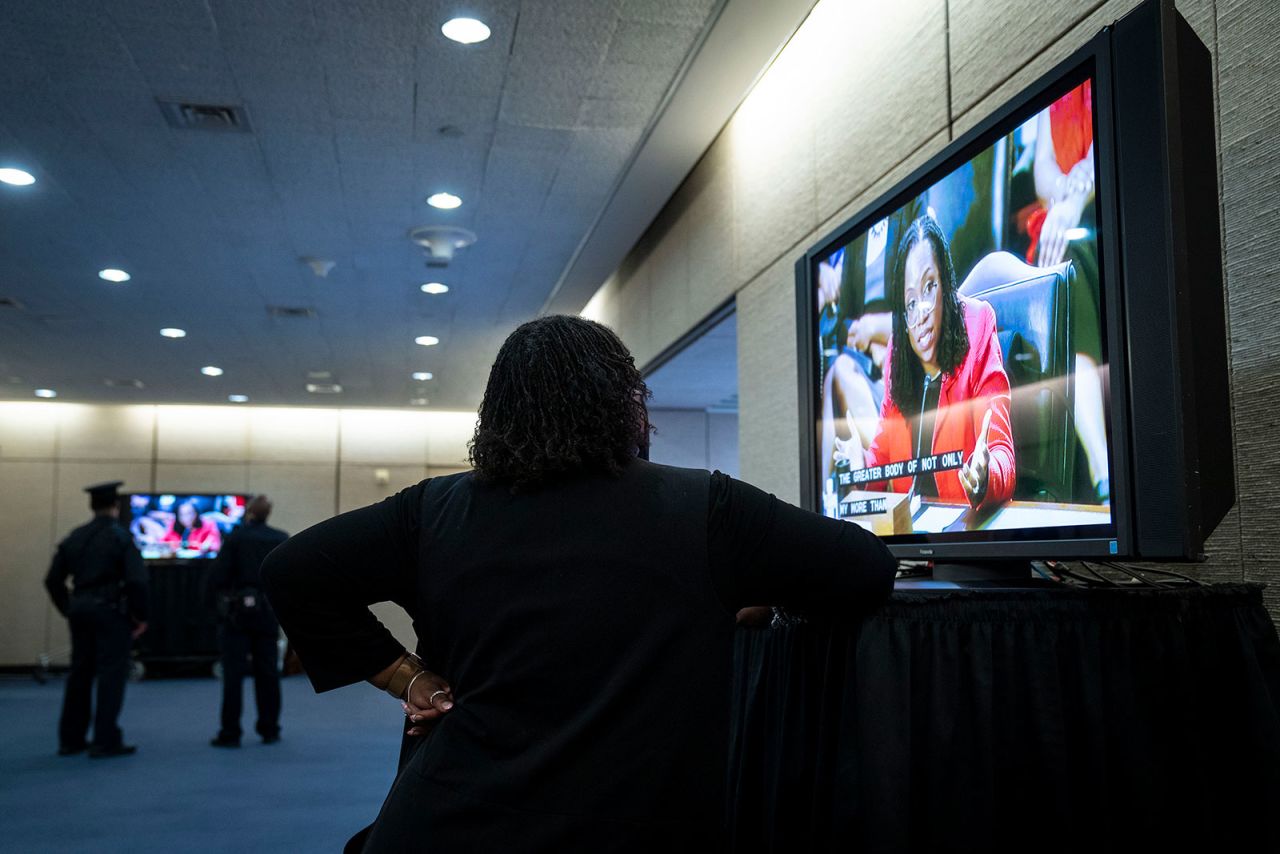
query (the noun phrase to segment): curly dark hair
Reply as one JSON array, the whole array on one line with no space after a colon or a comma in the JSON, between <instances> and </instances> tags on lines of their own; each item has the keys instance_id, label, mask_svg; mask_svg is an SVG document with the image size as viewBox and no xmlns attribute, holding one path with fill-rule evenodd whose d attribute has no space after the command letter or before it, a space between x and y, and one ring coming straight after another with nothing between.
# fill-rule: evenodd
<instances>
[{"instance_id":1,"label":"curly dark hair","mask_svg":"<svg viewBox=\"0 0 1280 854\"><path fill-rule=\"evenodd\" d=\"M907 325L905 299L905 264L907 255L916 244L925 240L930 242L936 259L940 280L939 306L943 313L936 361L943 374L950 373L962 364L969 350L969 341L964 320L964 309L959 294L955 271L948 243L937 220L929 213L912 220L901 237L895 258L891 283L888 288L893 321L890 361L890 398L904 416L913 416L919 413L924 373L918 358L911 346Z\"/></svg>"},{"instance_id":2,"label":"curly dark hair","mask_svg":"<svg viewBox=\"0 0 1280 854\"><path fill-rule=\"evenodd\" d=\"M493 365L481 403L477 427L469 448L471 461L480 479L511 484L512 492L525 491L565 475L587 470L602 471L614 476L647 445L650 429L645 401L651 395L628 349L609 327L577 316L551 315L522 324L506 339Z\"/></svg>"}]
</instances>

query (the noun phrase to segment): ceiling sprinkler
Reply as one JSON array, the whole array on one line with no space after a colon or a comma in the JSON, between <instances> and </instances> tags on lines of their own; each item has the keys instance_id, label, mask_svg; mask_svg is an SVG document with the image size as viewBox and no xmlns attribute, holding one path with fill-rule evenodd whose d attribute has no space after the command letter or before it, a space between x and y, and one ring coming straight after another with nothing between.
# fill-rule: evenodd
<instances>
[{"instance_id":1,"label":"ceiling sprinkler","mask_svg":"<svg viewBox=\"0 0 1280 854\"><path fill-rule=\"evenodd\" d=\"M477 239L475 234L468 230L454 226L421 226L410 230L409 237L412 241L422 247L427 257L426 267L447 267L457 249L461 249L472 245Z\"/></svg>"},{"instance_id":2,"label":"ceiling sprinkler","mask_svg":"<svg viewBox=\"0 0 1280 854\"><path fill-rule=\"evenodd\" d=\"M319 258L311 256L306 256L300 259L309 266L314 274L320 278L326 278L328 274L335 266L335 262L331 260Z\"/></svg>"}]
</instances>

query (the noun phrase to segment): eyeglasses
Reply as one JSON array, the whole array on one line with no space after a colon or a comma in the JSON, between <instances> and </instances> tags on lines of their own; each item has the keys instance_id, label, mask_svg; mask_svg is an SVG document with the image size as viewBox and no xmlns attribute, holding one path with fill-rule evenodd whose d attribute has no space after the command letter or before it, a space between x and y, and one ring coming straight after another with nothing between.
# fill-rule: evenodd
<instances>
[{"instance_id":1,"label":"eyeglasses","mask_svg":"<svg viewBox=\"0 0 1280 854\"><path fill-rule=\"evenodd\" d=\"M906 318L909 326L915 326L924 320L937 305L937 294L939 289L937 283L931 280L926 282L923 292L917 296L910 296L906 303Z\"/></svg>"}]
</instances>

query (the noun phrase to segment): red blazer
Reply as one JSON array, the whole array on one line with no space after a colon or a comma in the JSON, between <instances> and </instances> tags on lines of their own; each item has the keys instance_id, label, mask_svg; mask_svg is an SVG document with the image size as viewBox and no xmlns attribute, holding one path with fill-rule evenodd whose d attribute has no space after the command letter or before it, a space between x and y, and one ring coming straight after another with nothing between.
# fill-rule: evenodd
<instances>
[{"instance_id":1,"label":"red blazer","mask_svg":"<svg viewBox=\"0 0 1280 854\"><path fill-rule=\"evenodd\" d=\"M1015 456L1010 424L1010 383L1004 370L993 308L984 301L961 297L969 342L968 355L957 369L943 376L933 436L932 454L962 449L966 462L972 453L987 409L992 411L987 440L989 451L988 487L981 506L988 507L1008 501L1012 495L1016 478ZM868 466L912 459L912 427L891 399L890 359L884 364L885 390L878 433L865 455ZM967 503L967 497L960 483L958 470L949 470L926 476L934 476L939 498L946 502ZM889 491L905 493L910 490L912 477L902 477L889 482ZM869 488L883 489L883 483Z\"/></svg>"},{"instance_id":2,"label":"red blazer","mask_svg":"<svg viewBox=\"0 0 1280 854\"><path fill-rule=\"evenodd\" d=\"M206 545L212 550L216 551L221 549L221 533L214 521L201 517L200 522L200 527L193 530L188 537L188 548L198 549ZM175 530L172 523L169 529L159 541L177 546L181 543L181 534Z\"/></svg>"}]
</instances>

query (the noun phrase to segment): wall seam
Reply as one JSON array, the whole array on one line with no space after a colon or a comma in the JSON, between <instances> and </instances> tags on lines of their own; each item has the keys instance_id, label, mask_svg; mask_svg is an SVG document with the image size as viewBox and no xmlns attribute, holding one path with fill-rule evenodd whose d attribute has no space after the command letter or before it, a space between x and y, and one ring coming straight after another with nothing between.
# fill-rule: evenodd
<instances>
[{"instance_id":1,"label":"wall seam","mask_svg":"<svg viewBox=\"0 0 1280 854\"><path fill-rule=\"evenodd\" d=\"M51 510L49 526L49 550L56 548L58 542L56 529L61 466L60 462L62 423L60 416L55 425L52 468L53 472L52 481ZM39 661L40 669L46 669L52 656L52 627L54 608L51 602L46 598L45 603L44 635L43 652Z\"/></svg>"},{"instance_id":2,"label":"wall seam","mask_svg":"<svg viewBox=\"0 0 1280 854\"><path fill-rule=\"evenodd\" d=\"M1228 353L1228 389L1231 411L1231 425L1233 446L1238 470L1239 466L1239 435L1235 386L1234 356L1232 349L1229 267L1227 261L1226 218L1225 194L1221 191L1225 185L1224 158L1222 130L1220 71L1221 65L1221 47L1217 0L1211 0L1213 35L1213 67L1215 138L1217 149L1218 208L1221 243L1221 257L1224 297L1224 318L1226 326ZM1239 582L1246 581L1244 527L1237 482L1236 506Z\"/></svg>"},{"instance_id":3,"label":"wall seam","mask_svg":"<svg viewBox=\"0 0 1280 854\"><path fill-rule=\"evenodd\" d=\"M158 462L158 436L159 406L152 406L152 440L151 444L150 477L149 491L154 494L156 490Z\"/></svg>"},{"instance_id":4,"label":"wall seam","mask_svg":"<svg viewBox=\"0 0 1280 854\"><path fill-rule=\"evenodd\" d=\"M704 452L705 468L711 469L712 458L711 455L711 420L710 413L704 411L703 415L704 433Z\"/></svg>"},{"instance_id":5,"label":"wall seam","mask_svg":"<svg viewBox=\"0 0 1280 854\"><path fill-rule=\"evenodd\" d=\"M336 429L336 440L334 466L334 484L333 515L338 515L341 504L341 473L343 462L342 452L343 422L341 414L338 415Z\"/></svg>"},{"instance_id":6,"label":"wall seam","mask_svg":"<svg viewBox=\"0 0 1280 854\"><path fill-rule=\"evenodd\" d=\"M950 0L944 0L944 63L946 87L948 140L954 140L954 114L951 52L950 13Z\"/></svg>"}]
</instances>

